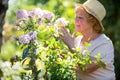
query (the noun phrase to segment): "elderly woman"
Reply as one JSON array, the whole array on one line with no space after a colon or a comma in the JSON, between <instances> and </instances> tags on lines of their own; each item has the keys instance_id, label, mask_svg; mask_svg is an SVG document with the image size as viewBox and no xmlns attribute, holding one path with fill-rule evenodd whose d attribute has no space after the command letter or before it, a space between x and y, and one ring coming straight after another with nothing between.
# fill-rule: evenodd
<instances>
[{"instance_id":1,"label":"elderly woman","mask_svg":"<svg viewBox=\"0 0 120 80\"><path fill-rule=\"evenodd\" d=\"M98 1L96 0L88 0L83 4L76 4L75 9L76 18L75 19L75 32L79 32L83 35L75 38L70 35L64 27L62 29L63 36L60 36L61 40L68 46L71 51L72 52L76 52L73 49L73 48L78 47L84 52L84 48L83 44L86 42L90 43L92 45L87 49L90 51L91 55L92 64L88 64L87 66L87 70L86 71L82 71L78 69L76 72L77 72L77 79L80 80L115 80L114 65L113 66L114 60L114 50L112 42L104 33L102 33L104 29L102 24L101 22L104 17L106 13L104 6ZM99 66L94 63L94 59L95 60L97 59L93 56L96 56L99 52L101 53L101 57L102 57L101 61L105 63L106 67L104 68L99 67Z\"/></svg>"}]
</instances>

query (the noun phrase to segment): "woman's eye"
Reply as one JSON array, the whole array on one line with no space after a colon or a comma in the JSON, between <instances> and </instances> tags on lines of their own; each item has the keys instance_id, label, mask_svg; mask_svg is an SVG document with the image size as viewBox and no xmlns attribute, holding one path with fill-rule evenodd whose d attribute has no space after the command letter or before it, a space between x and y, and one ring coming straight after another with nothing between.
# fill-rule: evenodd
<instances>
[{"instance_id":1,"label":"woman's eye","mask_svg":"<svg viewBox=\"0 0 120 80\"><path fill-rule=\"evenodd\" d=\"M83 17L76 17L76 19L77 19L80 20L78 19L83 19Z\"/></svg>"}]
</instances>

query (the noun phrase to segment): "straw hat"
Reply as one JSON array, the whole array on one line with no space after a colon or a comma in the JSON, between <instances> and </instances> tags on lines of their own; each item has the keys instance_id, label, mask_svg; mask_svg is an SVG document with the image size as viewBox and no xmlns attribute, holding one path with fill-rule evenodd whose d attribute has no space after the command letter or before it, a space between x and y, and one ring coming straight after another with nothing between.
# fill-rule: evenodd
<instances>
[{"instance_id":1,"label":"straw hat","mask_svg":"<svg viewBox=\"0 0 120 80\"><path fill-rule=\"evenodd\" d=\"M104 28L101 21L102 21L106 14L106 11L103 5L97 0L87 0L86 2L82 4L82 5L87 12L95 17L99 22L101 26L103 32ZM76 7L80 6L78 5L80 4L75 4Z\"/></svg>"}]
</instances>

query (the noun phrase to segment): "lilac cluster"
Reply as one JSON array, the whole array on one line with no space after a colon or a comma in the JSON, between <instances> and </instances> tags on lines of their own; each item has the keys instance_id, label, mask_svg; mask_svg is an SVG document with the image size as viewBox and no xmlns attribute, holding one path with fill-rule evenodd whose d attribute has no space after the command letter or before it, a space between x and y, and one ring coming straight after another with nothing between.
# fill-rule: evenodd
<instances>
[{"instance_id":1,"label":"lilac cluster","mask_svg":"<svg viewBox=\"0 0 120 80\"><path fill-rule=\"evenodd\" d=\"M18 15L16 15L17 19L27 20L28 18L28 12L25 10L22 9L18 10L16 14Z\"/></svg>"},{"instance_id":2,"label":"lilac cluster","mask_svg":"<svg viewBox=\"0 0 120 80\"><path fill-rule=\"evenodd\" d=\"M31 40L36 40L37 38L37 32L36 31L32 31L27 34L20 36L19 41L20 43L25 44L29 44Z\"/></svg>"},{"instance_id":3,"label":"lilac cluster","mask_svg":"<svg viewBox=\"0 0 120 80\"><path fill-rule=\"evenodd\" d=\"M16 25L18 30L19 30L27 28L28 30L28 28L31 29L33 28L30 28L31 26L30 26L31 24L34 29L34 27L37 27L32 25L35 23L38 27L47 23L48 26L52 25L52 24L54 20L54 14L52 12L45 10L43 10L39 8L36 8L32 10L27 10L29 11L22 9L18 10L16 14L16 17L17 19L14 24L15 24L15 27ZM33 23L28 23L28 22L32 22Z\"/></svg>"},{"instance_id":4,"label":"lilac cluster","mask_svg":"<svg viewBox=\"0 0 120 80\"><path fill-rule=\"evenodd\" d=\"M43 17L49 20L51 19L52 21L54 18L54 14L53 13L46 10L43 10Z\"/></svg>"},{"instance_id":5,"label":"lilac cluster","mask_svg":"<svg viewBox=\"0 0 120 80\"><path fill-rule=\"evenodd\" d=\"M31 38L29 38L31 37L27 34L20 36L19 41L21 43L26 44L30 43Z\"/></svg>"},{"instance_id":6,"label":"lilac cluster","mask_svg":"<svg viewBox=\"0 0 120 80\"><path fill-rule=\"evenodd\" d=\"M35 41L33 40L37 40L37 31L41 30L40 29L39 25L40 26L44 26L44 24L47 29L47 25L49 29L49 26L54 26L55 30L57 31L61 26L64 27L68 25L68 21L64 18L58 18L54 23L54 14L52 12L45 10L43 10L39 8L35 8L35 9L27 11L28 10L21 9L17 11L16 16L17 20L16 20L15 24L18 28L16 29L20 30L24 30L22 31L27 32L29 31L30 32L19 37L19 39L18 39L20 43L24 44L28 44L32 41L31 40ZM38 30L37 28L38 26Z\"/></svg>"},{"instance_id":7,"label":"lilac cluster","mask_svg":"<svg viewBox=\"0 0 120 80\"><path fill-rule=\"evenodd\" d=\"M24 10L22 9L18 10L16 15L17 19L20 19L25 20L29 18L30 17L35 18L35 17L43 19L45 18L48 19L52 19L50 20L54 19L54 14L53 13L46 10L41 10L40 8L36 8L30 11Z\"/></svg>"},{"instance_id":8,"label":"lilac cluster","mask_svg":"<svg viewBox=\"0 0 120 80\"><path fill-rule=\"evenodd\" d=\"M36 40L37 38L37 32L35 31L31 31L28 33L31 38L31 40Z\"/></svg>"},{"instance_id":9,"label":"lilac cluster","mask_svg":"<svg viewBox=\"0 0 120 80\"><path fill-rule=\"evenodd\" d=\"M43 13L41 9L40 8L36 8L30 11L28 11L28 16L31 17L36 17L37 15L38 18L42 18Z\"/></svg>"}]
</instances>

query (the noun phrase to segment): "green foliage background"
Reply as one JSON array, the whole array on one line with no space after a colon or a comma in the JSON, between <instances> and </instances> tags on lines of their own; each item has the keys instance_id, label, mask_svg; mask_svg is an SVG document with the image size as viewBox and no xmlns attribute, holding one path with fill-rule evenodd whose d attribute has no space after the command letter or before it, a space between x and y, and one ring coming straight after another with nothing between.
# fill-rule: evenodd
<instances>
[{"instance_id":1,"label":"green foliage background","mask_svg":"<svg viewBox=\"0 0 120 80\"><path fill-rule=\"evenodd\" d=\"M12 38L13 35L17 33L15 33L15 28L13 24L15 20L15 15L17 10L19 9L23 9L30 10L34 8L39 7L42 9L46 9L53 12L58 16L56 17L64 17L68 20L70 21L70 26L71 34L74 30L74 16L75 18L74 11L74 4L72 3L77 2L82 3L87 0L9 0L9 8L6 17L6 24L4 25L4 29L3 33L4 39L2 49L2 53L0 55L1 60L10 60L10 58L16 54L19 55L21 55L21 51L17 46L13 39ZM118 0L99 0L105 7L107 11L107 14L103 21L103 26L104 24L105 29L104 33L111 39L112 39L114 45L115 51L115 65L116 77L117 79L115 80L119 80L120 78L120 30L119 32L120 24L120 4L119 6L120 1ZM18 32L17 34L19 34Z\"/></svg>"}]
</instances>

